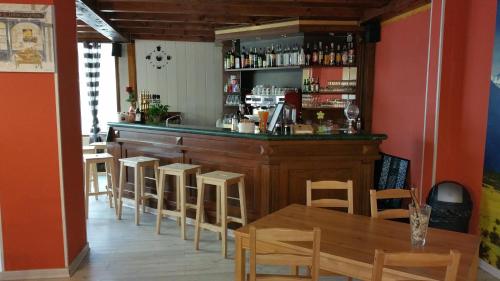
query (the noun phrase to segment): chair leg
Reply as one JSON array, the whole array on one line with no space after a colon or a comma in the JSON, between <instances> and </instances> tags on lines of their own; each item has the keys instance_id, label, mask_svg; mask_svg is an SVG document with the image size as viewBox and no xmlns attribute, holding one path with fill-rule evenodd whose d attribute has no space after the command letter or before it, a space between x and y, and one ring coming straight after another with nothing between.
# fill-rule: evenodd
<instances>
[{"instance_id":1,"label":"chair leg","mask_svg":"<svg viewBox=\"0 0 500 281\"><path fill-rule=\"evenodd\" d=\"M111 177L110 173L111 165L110 161L106 160L104 164L105 164L106 179L107 181L106 190L109 202L110 209L111 208L113 208L112 197L111 188L112 190L111 183Z\"/></svg>"},{"instance_id":2,"label":"chair leg","mask_svg":"<svg viewBox=\"0 0 500 281\"><path fill-rule=\"evenodd\" d=\"M175 182L176 189L175 194L176 192L176 211L180 211L180 201L181 183L180 176L175 176L176 184ZM178 226L181 226L181 221L179 217L176 217L176 222Z\"/></svg>"},{"instance_id":3,"label":"chair leg","mask_svg":"<svg viewBox=\"0 0 500 281\"><path fill-rule=\"evenodd\" d=\"M114 161L113 160L109 160L109 170L111 181L111 197L112 195L113 204L115 208L115 215L117 212L117 205L116 186L116 176L115 172Z\"/></svg>"},{"instance_id":4,"label":"chair leg","mask_svg":"<svg viewBox=\"0 0 500 281\"><path fill-rule=\"evenodd\" d=\"M125 177L126 169L125 165L121 162L120 164L119 181L118 197L117 216L118 220L121 220L122 214L122 208L123 204L122 199L123 191L126 181Z\"/></svg>"},{"instance_id":5,"label":"chair leg","mask_svg":"<svg viewBox=\"0 0 500 281\"><path fill-rule=\"evenodd\" d=\"M226 183L220 188L221 190L221 215L220 213L221 218L221 222L222 242L222 254L224 258L227 258L227 185Z\"/></svg>"},{"instance_id":6,"label":"chair leg","mask_svg":"<svg viewBox=\"0 0 500 281\"><path fill-rule=\"evenodd\" d=\"M221 187L217 185L216 188L216 224L219 225L221 224ZM219 231L217 234L218 240L221 240L221 234Z\"/></svg>"},{"instance_id":7,"label":"chair leg","mask_svg":"<svg viewBox=\"0 0 500 281\"><path fill-rule=\"evenodd\" d=\"M196 250L199 250L200 231L201 223L201 219L204 214L204 185L203 181L198 178L197 181L197 188L198 192L197 203L196 220L195 225L195 236L194 241Z\"/></svg>"},{"instance_id":8,"label":"chair leg","mask_svg":"<svg viewBox=\"0 0 500 281\"><path fill-rule=\"evenodd\" d=\"M135 166L134 171L134 187L135 207L135 224L138 225L140 224L140 201L141 195L140 176L140 168Z\"/></svg>"},{"instance_id":9,"label":"chair leg","mask_svg":"<svg viewBox=\"0 0 500 281\"><path fill-rule=\"evenodd\" d=\"M90 164L86 162L84 163L85 181L85 212L86 218L88 218L89 206L89 198L90 180Z\"/></svg>"},{"instance_id":10,"label":"chair leg","mask_svg":"<svg viewBox=\"0 0 500 281\"><path fill-rule=\"evenodd\" d=\"M157 210L157 214L156 233L160 235L162 215L164 196L164 174L165 173L161 172L159 174L159 178L157 178L157 193L158 197Z\"/></svg>"},{"instance_id":11,"label":"chair leg","mask_svg":"<svg viewBox=\"0 0 500 281\"><path fill-rule=\"evenodd\" d=\"M186 241L186 186L185 181L186 175L184 174L178 178L180 178L179 186L180 200L180 209L181 217L180 215L181 233L181 238Z\"/></svg>"},{"instance_id":12,"label":"chair leg","mask_svg":"<svg viewBox=\"0 0 500 281\"><path fill-rule=\"evenodd\" d=\"M98 174L97 165L96 163L92 163L91 166L92 166L92 170L93 178L92 176L93 182L94 192L96 193L95 195L95 199L98 200L99 185L98 178Z\"/></svg>"},{"instance_id":13,"label":"chair leg","mask_svg":"<svg viewBox=\"0 0 500 281\"><path fill-rule=\"evenodd\" d=\"M139 169L140 175L140 203L142 207L142 212L144 215L145 211L146 205L146 200L144 195L145 191L145 169L144 167L140 167Z\"/></svg>"},{"instance_id":14,"label":"chair leg","mask_svg":"<svg viewBox=\"0 0 500 281\"><path fill-rule=\"evenodd\" d=\"M245 189L244 178L241 178L239 182L238 183L239 194L240 208L242 223L242 224L244 227L247 223L247 217L246 202Z\"/></svg>"}]
</instances>

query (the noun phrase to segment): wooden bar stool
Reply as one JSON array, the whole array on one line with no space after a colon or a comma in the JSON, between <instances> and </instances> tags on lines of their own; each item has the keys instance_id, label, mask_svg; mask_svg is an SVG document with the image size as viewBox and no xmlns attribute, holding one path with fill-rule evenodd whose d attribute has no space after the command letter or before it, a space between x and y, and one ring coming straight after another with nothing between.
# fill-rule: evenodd
<instances>
[{"instance_id":1,"label":"wooden bar stool","mask_svg":"<svg viewBox=\"0 0 500 281\"><path fill-rule=\"evenodd\" d=\"M115 178L113 158L112 154L104 153L97 154L83 154L84 163L85 185L85 208L86 218L88 218L88 202L89 196L95 195L96 196L103 194L107 194L109 200L110 208L112 208L113 204L112 200L115 201L114 204L116 207L115 184ZM106 174L107 180L106 191L100 192L96 183L98 180L97 170L96 166L101 163L105 165ZM90 192L91 177L93 181L94 192Z\"/></svg>"},{"instance_id":2,"label":"wooden bar stool","mask_svg":"<svg viewBox=\"0 0 500 281\"><path fill-rule=\"evenodd\" d=\"M201 166L188 164L175 163L159 167L158 203L158 213L156 229L157 234L160 234L161 220L164 214L180 219L181 233L181 238L185 240L186 238L186 209L188 208L197 209L197 205L186 203L186 188L191 188L196 189L196 187L186 186L186 177L190 175L197 175L201 174ZM176 179L176 210L163 210L165 179L166 176L174 176Z\"/></svg>"},{"instance_id":3,"label":"wooden bar stool","mask_svg":"<svg viewBox=\"0 0 500 281\"><path fill-rule=\"evenodd\" d=\"M93 146L88 145L84 145L83 147L82 145L82 150L83 154L96 154L96 148Z\"/></svg>"},{"instance_id":4,"label":"wooden bar stool","mask_svg":"<svg viewBox=\"0 0 500 281\"><path fill-rule=\"evenodd\" d=\"M94 189L98 191L99 189L98 174L97 165L91 165L92 170L88 173L90 173L90 177L89 181L93 184ZM83 147L82 145L82 150L83 154L96 154L97 152L96 148L93 146L88 145L84 145ZM99 198L97 197L99 196L95 195L96 200ZM85 173L85 164L84 166L84 175Z\"/></svg>"},{"instance_id":5,"label":"wooden bar stool","mask_svg":"<svg viewBox=\"0 0 500 281\"><path fill-rule=\"evenodd\" d=\"M147 199L154 198L158 198L157 195L149 193L145 193L145 168L149 168L154 169L155 177L154 179L148 177L147 179L155 180L155 187L157 191L157 183L158 175L159 159L149 157L139 156L140 157L135 157L119 159L120 165L120 173L118 201L118 219L121 219L122 213L122 200L123 190L126 183L125 172L126 174L126 167L130 167L134 169L134 194L136 207L135 214L135 222L138 226L140 222L139 212L141 203L142 205L143 214L145 211L145 204Z\"/></svg>"},{"instance_id":6,"label":"wooden bar stool","mask_svg":"<svg viewBox=\"0 0 500 281\"><path fill-rule=\"evenodd\" d=\"M95 142L90 144L89 145L89 146L93 146L96 150L104 150L104 152L107 152L107 142Z\"/></svg>"},{"instance_id":7,"label":"wooden bar stool","mask_svg":"<svg viewBox=\"0 0 500 281\"><path fill-rule=\"evenodd\" d=\"M227 255L227 222L234 222L241 223L243 226L247 224L247 218L245 194L244 179L244 175L242 174L220 171L216 171L196 176L198 189L196 218L195 229L195 246L196 250L199 250L200 227L202 228L222 234L222 254L226 259ZM200 221L204 214L204 192L206 184L215 185L217 189L216 216L217 217L216 224L211 224ZM227 188L234 184L238 184L241 218L229 217L227 213Z\"/></svg>"}]
</instances>

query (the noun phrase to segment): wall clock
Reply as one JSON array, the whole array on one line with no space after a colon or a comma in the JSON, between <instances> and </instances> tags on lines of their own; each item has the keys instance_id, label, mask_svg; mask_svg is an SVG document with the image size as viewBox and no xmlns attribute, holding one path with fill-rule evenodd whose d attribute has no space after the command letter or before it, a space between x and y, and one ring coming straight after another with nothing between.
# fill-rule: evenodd
<instances>
[{"instance_id":1,"label":"wall clock","mask_svg":"<svg viewBox=\"0 0 500 281\"><path fill-rule=\"evenodd\" d=\"M166 49L165 51L161 46L157 46L155 49L146 56L146 60L155 68L159 70L160 70L166 67L168 63L172 58L171 56L166 53Z\"/></svg>"}]
</instances>

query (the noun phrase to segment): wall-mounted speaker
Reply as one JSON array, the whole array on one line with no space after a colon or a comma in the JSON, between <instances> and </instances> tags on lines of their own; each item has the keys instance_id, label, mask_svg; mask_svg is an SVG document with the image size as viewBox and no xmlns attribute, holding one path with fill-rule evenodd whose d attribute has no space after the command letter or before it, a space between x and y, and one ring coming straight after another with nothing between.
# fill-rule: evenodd
<instances>
[{"instance_id":1,"label":"wall-mounted speaker","mask_svg":"<svg viewBox=\"0 0 500 281\"><path fill-rule=\"evenodd\" d=\"M112 56L117 57L121 57L122 55L122 45L119 43L113 43L112 46Z\"/></svg>"},{"instance_id":2,"label":"wall-mounted speaker","mask_svg":"<svg viewBox=\"0 0 500 281\"><path fill-rule=\"evenodd\" d=\"M381 37L381 31L380 22L376 21L371 21L364 24L365 32L365 41L369 43L375 43L380 41Z\"/></svg>"}]
</instances>

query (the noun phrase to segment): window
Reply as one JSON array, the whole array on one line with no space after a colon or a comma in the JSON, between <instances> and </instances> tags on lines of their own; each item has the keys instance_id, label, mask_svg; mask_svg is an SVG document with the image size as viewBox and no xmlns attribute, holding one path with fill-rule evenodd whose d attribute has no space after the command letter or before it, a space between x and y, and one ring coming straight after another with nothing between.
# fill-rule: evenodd
<instances>
[{"instance_id":1,"label":"window","mask_svg":"<svg viewBox=\"0 0 500 281\"><path fill-rule=\"evenodd\" d=\"M112 44L108 43L103 43L101 46L100 76L99 83L98 113L99 125L101 132L107 132L108 127L106 123L118 120L117 119L117 106L116 83L115 62L115 58L111 55L112 51ZM79 73L81 114L82 130L82 135L89 135L92 123L92 116L90 110L87 83L87 79L85 75L85 65L83 56L84 52L83 43L78 43Z\"/></svg>"}]
</instances>

